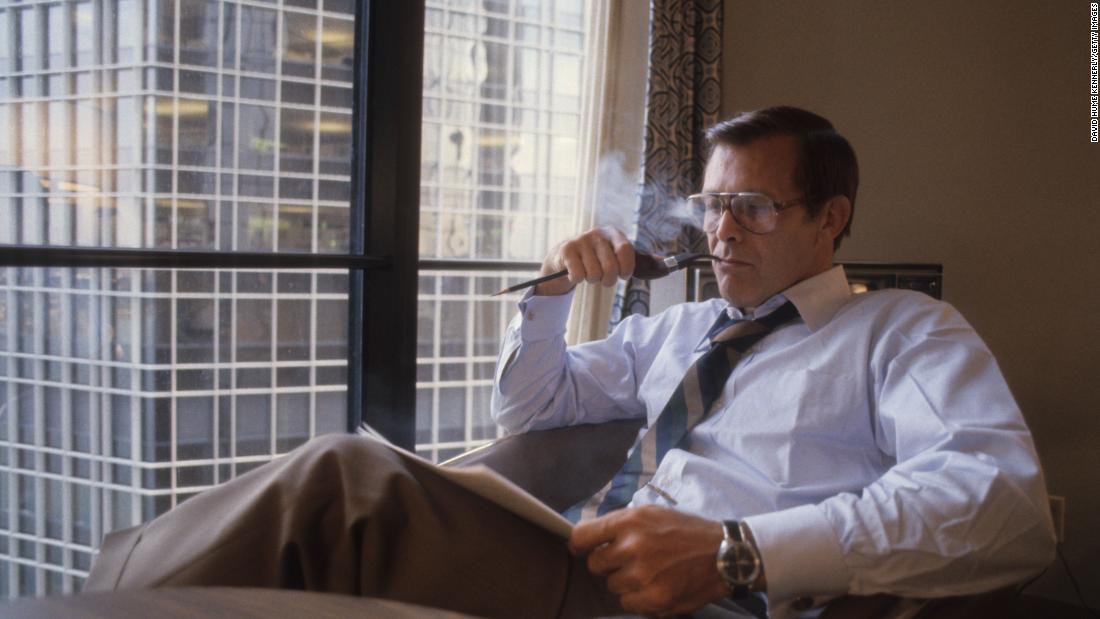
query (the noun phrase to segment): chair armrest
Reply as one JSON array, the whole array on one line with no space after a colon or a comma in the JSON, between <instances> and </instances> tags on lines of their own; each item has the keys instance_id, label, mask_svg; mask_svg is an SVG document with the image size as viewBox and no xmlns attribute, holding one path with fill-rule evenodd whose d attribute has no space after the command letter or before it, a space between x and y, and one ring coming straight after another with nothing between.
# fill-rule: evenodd
<instances>
[{"instance_id":1,"label":"chair armrest","mask_svg":"<svg viewBox=\"0 0 1100 619\"><path fill-rule=\"evenodd\" d=\"M596 492L615 474L625 461L626 455L644 421L637 419L563 427L507 436L448 460L444 466L468 466L480 464L496 471L555 510L561 511Z\"/></svg>"}]
</instances>

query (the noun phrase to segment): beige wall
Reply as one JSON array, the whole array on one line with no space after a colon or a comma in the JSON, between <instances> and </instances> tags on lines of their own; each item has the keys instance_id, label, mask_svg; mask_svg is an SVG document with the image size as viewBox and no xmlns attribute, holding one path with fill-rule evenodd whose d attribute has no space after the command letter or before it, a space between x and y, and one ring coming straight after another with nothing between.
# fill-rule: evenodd
<instances>
[{"instance_id":1,"label":"beige wall","mask_svg":"<svg viewBox=\"0 0 1100 619\"><path fill-rule=\"evenodd\" d=\"M775 2L768 0L726 0L722 110L727 114L780 103L802 106L827 116L851 140L860 159L862 178L853 232L838 256L846 260L929 261L944 264L944 297L962 311L994 351L1035 435L1051 493L1067 496L1068 522L1065 554L1093 606L1100 604L1100 334L1100 145L1088 142L1088 2L1079 0L1033 2L973 1L876 2L869 0ZM1069 600L1073 595L1061 565L1054 565L1030 591Z\"/></svg>"}]
</instances>

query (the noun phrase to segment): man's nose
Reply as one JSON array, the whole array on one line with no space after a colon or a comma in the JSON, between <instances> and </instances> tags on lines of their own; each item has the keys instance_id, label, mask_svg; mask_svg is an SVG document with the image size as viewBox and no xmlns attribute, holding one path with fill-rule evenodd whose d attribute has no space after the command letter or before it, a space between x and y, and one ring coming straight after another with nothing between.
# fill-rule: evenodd
<instances>
[{"instance_id":1,"label":"man's nose","mask_svg":"<svg viewBox=\"0 0 1100 619\"><path fill-rule=\"evenodd\" d=\"M733 217L731 209L725 208L720 214L715 233L718 239L725 242L737 242L741 240L746 231Z\"/></svg>"}]
</instances>

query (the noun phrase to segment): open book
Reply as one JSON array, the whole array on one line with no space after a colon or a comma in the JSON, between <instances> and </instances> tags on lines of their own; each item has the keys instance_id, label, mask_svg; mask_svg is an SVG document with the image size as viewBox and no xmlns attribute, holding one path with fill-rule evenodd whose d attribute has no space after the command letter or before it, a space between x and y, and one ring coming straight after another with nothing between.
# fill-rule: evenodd
<instances>
[{"instance_id":1,"label":"open book","mask_svg":"<svg viewBox=\"0 0 1100 619\"><path fill-rule=\"evenodd\" d=\"M437 465L392 443L364 422L358 429L358 434L370 437L409 457L417 460L432 468L441 476L464 488L565 539L569 539L573 526L571 522L527 492L491 469L482 465L476 465L468 467L445 467Z\"/></svg>"}]
</instances>

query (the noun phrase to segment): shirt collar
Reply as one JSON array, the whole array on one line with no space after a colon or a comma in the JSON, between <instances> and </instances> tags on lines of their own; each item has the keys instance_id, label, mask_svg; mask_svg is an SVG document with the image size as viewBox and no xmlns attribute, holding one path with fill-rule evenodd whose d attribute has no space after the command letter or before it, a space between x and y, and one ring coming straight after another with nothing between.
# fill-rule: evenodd
<instances>
[{"instance_id":1,"label":"shirt collar","mask_svg":"<svg viewBox=\"0 0 1100 619\"><path fill-rule=\"evenodd\" d=\"M837 265L826 271L797 283L785 291L785 295L795 305L804 321L811 331L815 331L827 324L851 297L852 293L843 266Z\"/></svg>"},{"instance_id":2,"label":"shirt collar","mask_svg":"<svg viewBox=\"0 0 1100 619\"><path fill-rule=\"evenodd\" d=\"M811 331L815 331L829 322L840 308L848 301L852 294L842 265L837 265L823 272L799 282L767 300L750 313L746 313L731 305L727 306L725 310L731 319L754 319L767 315L789 300L796 306L802 319Z\"/></svg>"}]
</instances>

